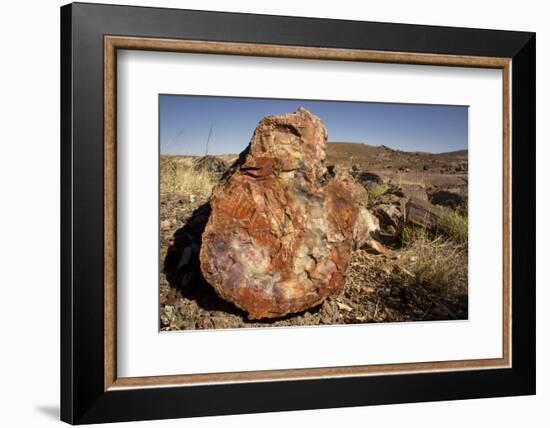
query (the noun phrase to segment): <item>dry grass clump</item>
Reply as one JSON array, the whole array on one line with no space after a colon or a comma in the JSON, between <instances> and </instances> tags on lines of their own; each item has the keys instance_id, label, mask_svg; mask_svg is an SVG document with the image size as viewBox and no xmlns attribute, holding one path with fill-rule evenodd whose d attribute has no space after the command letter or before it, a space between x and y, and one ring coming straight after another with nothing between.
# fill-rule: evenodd
<instances>
[{"instance_id":1,"label":"dry grass clump","mask_svg":"<svg viewBox=\"0 0 550 428\"><path fill-rule=\"evenodd\" d=\"M409 225L405 225L402 230L401 235L401 240L404 246L408 248L413 246L416 241L420 241L429 240L431 235L427 229L419 227Z\"/></svg>"},{"instance_id":2,"label":"dry grass clump","mask_svg":"<svg viewBox=\"0 0 550 428\"><path fill-rule=\"evenodd\" d=\"M403 234L403 247L398 267L395 272L395 279L408 286L420 287L431 293L435 293L445 299L453 300L457 297L467 295L468 285L468 256L467 243L444 238L440 235L432 236L428 231L418 228L405 227Z\"/></svg>"},{"instance_id":3,"label":"dry grass clump","mask_svg":"<svg viewBox=\"0 0 550 428\"><path fill-rule=\"evenodd\" d=\"M468 217L461 214L457 211L449 209L443 210L438 222L438 228L440 232L457 243L462 244L466 244L468 241Z\"/></svg>"},{"instance_id":4,"label":"dry grass clump","mask_svg":"<svg viewBox=\"0 0 550 428\"><path fill-rule=\"evenodd\" d=\"M213 188L217 182L217 178L210 172L206 170L195 171L191 164L180 162L168 158L161 161L160 170L160 192L165 194L168 193L178 193L193 194L198 196L209 197Z\"/></svg>"}]
</instances>

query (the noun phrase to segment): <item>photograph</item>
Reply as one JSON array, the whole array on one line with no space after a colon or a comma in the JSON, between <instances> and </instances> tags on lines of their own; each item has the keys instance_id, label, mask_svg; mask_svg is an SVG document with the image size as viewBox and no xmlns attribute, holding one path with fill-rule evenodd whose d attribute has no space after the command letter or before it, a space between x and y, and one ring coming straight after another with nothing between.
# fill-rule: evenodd
<instances>
[{"instance_id":1,"label":"photograph","mask_svg":"<svg viewBox=\"0 0 550 428\"><path fill-rule=\"evenodd\" d=\"M376 323L468 320L468 106L321 100L159 94L159 327L162 332L269 327L290 327Z\"/></svg>"}]
</instances>

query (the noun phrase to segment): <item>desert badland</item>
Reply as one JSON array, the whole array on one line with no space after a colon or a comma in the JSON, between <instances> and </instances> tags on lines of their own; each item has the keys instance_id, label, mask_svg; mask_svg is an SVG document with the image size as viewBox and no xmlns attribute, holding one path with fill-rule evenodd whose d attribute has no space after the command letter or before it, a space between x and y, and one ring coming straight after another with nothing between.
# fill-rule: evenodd
<instances>
[{"instance_id":1,"label":"desert badland","mask_svg":"<svg viewBox=\"0 0 550 428\"><path fill-rule=\"evenodd\" d=\"M196 156L162 155L160 161L160 325L164 331L253 327L263 327L468 319L468 150L445 153L407 152L388 147L356 143L328 141L323 167L324 176L338 177L342 174L358 185L353 191L358 205L372 216L371 236L349 251L340 288L307 309L286 310L268 317L261 311L254 317L239 305L239 301L227 296L204 277L200 259L203 234L212 214L212 189L220 189L238 168L252 178L273 173L263 164L258 166L258 156L252 169L236 154Z\"/></svg>"}]
</instances>

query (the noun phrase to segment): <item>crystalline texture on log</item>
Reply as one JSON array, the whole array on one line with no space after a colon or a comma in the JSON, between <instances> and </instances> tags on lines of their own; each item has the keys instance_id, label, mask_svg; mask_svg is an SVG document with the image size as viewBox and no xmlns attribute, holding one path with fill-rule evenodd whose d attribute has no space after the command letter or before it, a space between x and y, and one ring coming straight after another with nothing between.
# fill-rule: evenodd
<instances>
[{"instance_id":1,"label":"crystalline texture on log","mask_svg":"<svg viewBox=\"0 0 550 428\"><path fill-rule=\"evenodd\" d=\"M318 117L301 108L294 113L266 116L259 124L247 149L241 156L237 166L215 187L211 200L212 212L202 238L200 257L202 274L221 297L247 312L250 319L279 317L318 305L329 296L340 292L343 288L346 270L358 231L354 230L360 210L356 197L356 184L350 175L339 171L330 176L324 164L327 136L326 128Z\"/></svg>"}]
</instances>

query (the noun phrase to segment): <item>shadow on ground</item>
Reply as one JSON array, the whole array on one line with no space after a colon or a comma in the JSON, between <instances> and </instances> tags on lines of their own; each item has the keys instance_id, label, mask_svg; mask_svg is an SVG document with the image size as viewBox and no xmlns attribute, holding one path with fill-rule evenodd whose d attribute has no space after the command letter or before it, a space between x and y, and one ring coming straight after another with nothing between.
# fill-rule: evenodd
<instances>
[{"instance_id":1,"label":"shadow on ground","mask_svg":"<svg viewBox=\"0 0 550 428\"><path fill-rule=\"evenodd\" d=\"M53 405L39 405L35 407L35 409L46 416L52 419L59 420L60 418L60 411L59 406Z\"/></svg>"},{"instance_id":2,"label":"shadow on ground","mask_svg":"<svg viewBox=\"0 0 550 428\"><path fill-rule=\"evenodd\" d=\"M203 277L200 267L199 253L203 234L211 212L210 202L207 202L195 209L186 223L174 233L172 243L169 247L165 258L163 270L170 287L179 292L181 296L197 302L202 309L210 311L222 311L243 316L244 312L219 297Z\"/></svg>"}]
</instances>

